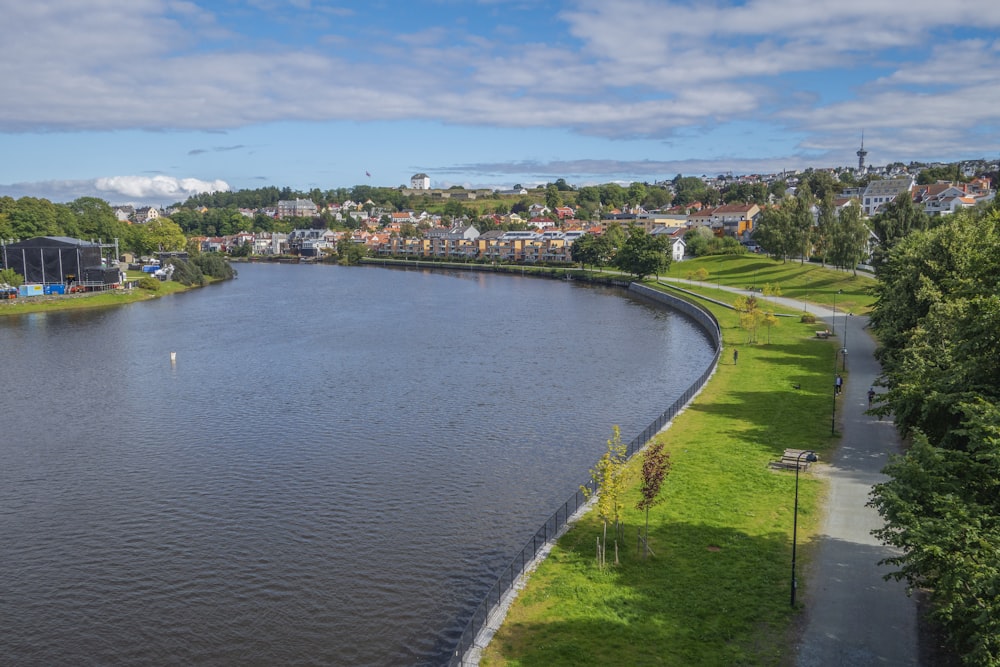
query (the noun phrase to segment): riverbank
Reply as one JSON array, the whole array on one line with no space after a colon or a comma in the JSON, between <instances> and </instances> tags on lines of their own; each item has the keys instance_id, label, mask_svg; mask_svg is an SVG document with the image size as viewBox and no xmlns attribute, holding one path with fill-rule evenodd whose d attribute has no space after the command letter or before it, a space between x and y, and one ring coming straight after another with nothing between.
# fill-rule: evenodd
<instances>
[{"instance_id":1,"label":"riverbank","mask_svg":"<svg viewBox=\"0 0 1000 667\"><path fill-rule=\"evenodd\" d=\"M638 498L638 459L630 464L631 483L624 504L625 539L619 544L618 563L601 570L595 565L594 538L602 533L597 517L589 514L557 543L548 559L539 566L481 659L483 665L532 664L573 665L583 660L619 664L790 664L794 657L791 642L795 614L788 604L794 475L767 467L786 448L814 449L824 461L833 444L828 421L830 375L836 348L829 342L815 339L815 326L787 318L770 331L770 344L749 345L734 313L724 307L708 305L722 325L725 347L739 351L738 364L729 355L700 395L660 438L670 453L673 468L664 485L664 503L650 511L651 546L655 556L645 562L638 556L634 534L645 518L633 508ZM810 472L801 476L798 519L799 563L808 563L820 513L823 483Z\"/></svg>"},{"instance_id":2,"label":"riverbank","mask_svg":"<svg viewBox=\"0 0 1000 667\"><path fill-rule=\"evenodd\" d=\"M152 299L192 289L179 283L169 281L160 283L160 290L152 291L140 288L111 290L100 292L81 293L62 295L50 295L34 297L24 297L10 300L0 301L0 317L26 314L113 307Z\"/></svg>"}]
</instances>

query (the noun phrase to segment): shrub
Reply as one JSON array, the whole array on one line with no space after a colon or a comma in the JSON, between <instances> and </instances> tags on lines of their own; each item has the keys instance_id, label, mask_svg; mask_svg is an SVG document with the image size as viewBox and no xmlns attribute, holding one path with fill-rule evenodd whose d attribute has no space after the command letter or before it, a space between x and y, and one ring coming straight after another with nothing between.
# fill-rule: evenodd
<instances>
[{"instance_id":1,"label":"shrub","mask_svg":"<svg viewBox=\"0 0 1000 667\"><path fill-rule=\"evenodd\" d=\"M12 287L20 287L24 282L23 276L19 275L13 268L8 268L6 269L0 270L0 284L6 284Z\"/></svg>"},{"instance_id":2,"label":"shrub","mask_svg":"<svg viewBox=\"0 0 1000 667\"><path fill-rule=\"evenodd\" d=\"M202 271L194 262L172 259L171 263L174 269L171 279L184 285L189 286L196 285L200 286L205 284L206 280Z\"/></svg>"},{"instance_id":3,"label":"shrub","mask_svg":"<svg viewBox=\"0 0 1000 667\"><path fill-rule=\"evenodd\" d=\"M230 264L222 254L218 253L204 253L193 258L191 261L203 274L216 279L230 279L234 277L236 273Z\"/></svg>"},{"instance_id":4,"label":"shrub","mask_svg":"<svg viewBox=\"0 0 1000 667\"><path fill-rule=\"evenodd\" d=\"M813 324L817 321L814 315L809 313L805 313L800 317L800 322L808 324Z\"/></svg>"},{"instance_id":5,"label":"shrub","mask_svg":"<svg viewBox=\"0 0 1000 667\"><path fill-rule=\"evenodd\" d=\"M139 279L138 284L139 288L148 290L149 291L157 291L160 289L161 285L160 281L148 275Z\"/></svg>"}]
</instances>

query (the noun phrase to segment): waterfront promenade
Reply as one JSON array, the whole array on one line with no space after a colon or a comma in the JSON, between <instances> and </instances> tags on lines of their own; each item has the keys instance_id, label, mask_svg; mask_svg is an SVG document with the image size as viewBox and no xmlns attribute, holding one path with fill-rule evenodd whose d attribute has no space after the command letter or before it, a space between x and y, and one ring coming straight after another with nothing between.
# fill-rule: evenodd
<instances>
[{"instance_id":1,"label":"waterfront promenade","mask_svg":"<svg viewBox=\"0 0 1000 667\"><path fill-rule=\"evenodd\" d=\"M867 504L872 486L885 478L881 473L889 454L902 451L892 420L867 416L867 392L881 372L874 355L876 345L868 329L868 317L834 313L828 308L791 299L771 297L776 302L791 309L806 310L831 325L839 348L847 348L844 392L836 400L836 429L842 434L828 461L811 469L828 480L828 495L821 527L812 544L812 555L807 568L800 569L798 599L802 616L795 644L796 667L862 666L875 665L911 666L920 665L916 600L906 595L904 583L882 579L891 569L878 563L894 552L871 536L871 531L883 525L879 514ZM735 293L752 294L745 290L722 287ZM842 355L837 354L837 369L841 369ZM831 367L831 391L835 372Z\"/></svg>"}]
</instances>

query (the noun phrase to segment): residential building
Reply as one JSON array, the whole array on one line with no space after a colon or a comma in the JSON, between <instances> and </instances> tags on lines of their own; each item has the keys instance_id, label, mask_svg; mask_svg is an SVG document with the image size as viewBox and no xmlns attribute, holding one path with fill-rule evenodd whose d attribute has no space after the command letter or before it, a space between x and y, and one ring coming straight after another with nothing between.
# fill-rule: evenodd
<instances>
[{"instance_id":1,"label":"residential building","mask_svg":"<svg viewBox=\"0 0 1000 667\"><path fill-rule=\"evenodd\" d=\"M141 207L136 209L133 215L133 221L138 224L144 224L151 220L159 218L159 210L153 207Z\"/></svg>"},{"instance_id":2,"label":"residential building","mask_svg":"<svg viewBox=\"0 0 1000 667\"><path fill-rule=\"evenodd\" d=\"M298 198L293 200L280 200L277 205L277 210L276 214L278 218L297 217L312 217L318 215L318 207L311 200Z\"/></svg>"},{"instance_id":3,"label":"residential building","mask_svg":"<svg viewBox=\"0 0 1000 667\"><path fill-rule=\"evenodd\" d=\"M862 208L865 215L869 217L876 214L886 205L902 193L909 192L913 184L913 177L905 177L872 181L865 190L862 196Z\"/></svg>"}]
</instances>

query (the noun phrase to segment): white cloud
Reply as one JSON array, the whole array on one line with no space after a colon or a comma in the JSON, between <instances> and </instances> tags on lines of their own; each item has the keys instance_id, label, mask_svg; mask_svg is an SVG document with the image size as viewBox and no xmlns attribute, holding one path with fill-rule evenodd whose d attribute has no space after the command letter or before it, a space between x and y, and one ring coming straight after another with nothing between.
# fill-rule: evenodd
<instances>
[{"instance_id":1,"label":"white cloud","mask_svg":"<svg viewBox=\"0 0 1000 667\"><path fill-rule=\"evenodd\" d=\"M178 178L163 175L151 176L117 176L97 178L93 183L99 191L142 200L153 199L159 201L167 199L180 200L196 194L230 190L229 184L221 180L208 181L192 178Z\"/></svg>"},{"instance_id":2,"label":"white cloud","mask_svg":"<svg viewBox=\"0 0 1000 667\"><path fill-rule=\"evenodd\" d=\"M414 25L404 34L319 34L313 42L280 44L254 36L229 34L208 3L172 0L49 0L44 3L9 3L5 10L5 38L0 44L0 80L5 82L0 131L155 129L223 129L281 121L420 119L465 125L568 128L583 134L613 138L668 137L677 130L744 119L793 129L810 146L842 146L863 128L880 128L886 147L914 140L913 151L941 149L945 142L919 143L921 123L949 129L955 143L968 136L969 123L989 123L1000 53L988 36L1000 26L1000 4L952 0L945 12L937 0L912 0L904 11L897 0L846 0L827 6L793 0L751 0L733 4L638 0L576 0L558 16L567 29L560 39L536 44L497 40L487 27L468 23L465 36L435 25ZM329 10L307 0L256 0L250 4L278 14L290 7L317 12ZM844 77L839 93L826 102L809 79ZM359 23L361 10L343 12Z\"/></svg>"},{"instance_id":3,"label":"white cloud","mask_svg":"<svg viewBox=\"0 0 1000 667\"><path fill-rule=\"evenodd\" d=\"M74 180L57 180L15 183L8 185L0 185L0 194L18 198L26 196L44 198L56 202L67 202L82 197L90 196L103 199L113 204L130 202L151 205L165 205L184 200L193 195L208 192L227 191L231 189L228 183L222 180L207 181L194 178L179 178L162 175L152 176L116 176Z\"/></svg>"}]
</instances>

